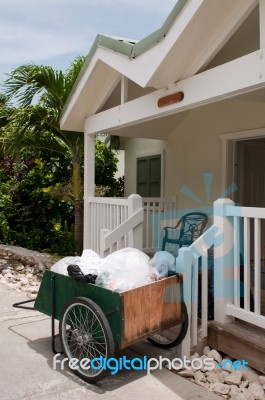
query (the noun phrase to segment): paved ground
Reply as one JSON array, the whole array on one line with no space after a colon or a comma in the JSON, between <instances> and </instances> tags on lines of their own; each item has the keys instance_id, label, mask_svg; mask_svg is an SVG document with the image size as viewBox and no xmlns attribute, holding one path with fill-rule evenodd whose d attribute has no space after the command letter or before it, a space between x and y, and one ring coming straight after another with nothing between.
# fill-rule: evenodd
<instances>
[{"instance_id":1,"label":"paved ground","mask_svg":"<svg viewBox=\"0 0 265 400\"><path fill-rule=\"evenodd\" d=\"M186 380L167 370L157 371L151 375L136 371L132 372L128 371L122 372L114 376L107 378L95 385L88 385L76 377L68 370L62 371L53 369L52 364L53 355L50 340L50 322L49 318L35 311L20 310L12 308L13 303L27 299L21 294L16 292L0 283L0 299L1 303L0 318L0 400L33 400L37 399L46 400L64 399L75 400L105 399L120 400L131 400L135 399L156 400L166 399L171 400L191 400L195 399L216 400L221 399L210 392ZM140 346L125 351L126 356L137 357Z\"/></svg>"}]
</instances>

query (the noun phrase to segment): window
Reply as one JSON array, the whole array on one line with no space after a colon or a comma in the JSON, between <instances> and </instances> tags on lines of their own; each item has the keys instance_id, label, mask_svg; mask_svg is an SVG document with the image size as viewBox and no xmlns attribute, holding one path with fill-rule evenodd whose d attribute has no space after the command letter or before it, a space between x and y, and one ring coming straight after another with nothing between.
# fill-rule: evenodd
<instances>
[{"instance_id":1,"label":"window","mask_svg":"<svg viewBox=\"0 0 265 400\"><path fill-rule=\"evenodd\" d=\"M160 197L161 193L161 154L152 156L137 158L137 192L140 196L145 197Z\"/></svg>"}]
</instances>

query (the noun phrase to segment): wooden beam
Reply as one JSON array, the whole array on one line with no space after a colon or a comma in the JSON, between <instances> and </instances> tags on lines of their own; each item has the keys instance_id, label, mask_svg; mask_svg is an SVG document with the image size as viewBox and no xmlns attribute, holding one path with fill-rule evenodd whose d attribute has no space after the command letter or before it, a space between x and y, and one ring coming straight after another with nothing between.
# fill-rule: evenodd
<instances>
[{"instance_id":1,"label":"wooden beam","mask_svg":"<svg viewBox=\"0 0 265 400\"><path fill-rule=\"evenodd\" d=\"M222 65L176 83L129 102L86 118L85 121L85 132L89 134L109 132L121 128L180 112L229 98L261 88L265 87L265 48ZM184 98L180 103L176 103L159 109L157 103L160 98L176 92L177 91L184 93Z\"/></svg>"}]
</instances>

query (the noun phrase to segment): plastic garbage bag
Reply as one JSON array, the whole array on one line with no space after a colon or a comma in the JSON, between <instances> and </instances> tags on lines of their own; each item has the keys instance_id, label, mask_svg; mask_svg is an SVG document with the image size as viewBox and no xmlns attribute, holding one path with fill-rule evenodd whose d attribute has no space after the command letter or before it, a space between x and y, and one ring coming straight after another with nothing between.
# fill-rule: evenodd
<instances>
[{"instance_id":1,"label":"plastic garbage bag","mask_svg":"<svg viewBox=\"0 0 265 400\"><path fill-rule=\"evenodd\" d=\"M101 272L96 280L96 284L119 292L128 290L150 283L154 281L150 275L148 262L149 258L146 254L137 249L131 248L124 248L113 253L101 260Z\"/></svg>"},{"instance_id":2,"label":"plastic garbage bag","mask_svg":"<svg viewBox=\"0 0 265 400\"><path fill-rule=\"evenodd\" d=\"M65 257L57 262L51 267L51 271L53 272L60 273L60 274L68 276L67 267L72 264L80 265L79 264L81 259L77 256L67 256L69 257Z\"/></svg>"},{"instance_id":3,"label":"plastic garbage bag","mask_svg":"<svg viewBox=\"0 0 265 400\"><path fill-rule=\"evenodd\" d=\"M91 274L95 275L96 274L98 275L101 269L101 264L102 260L100 256L97 253L90 249L85 249L82 254L80 258L80 262L78 264L80 267L84 275Z\"/></svg>"},{"instance_id":4,"label":"plastic garbage bag","mask_svg":"<svg viewBox=\"0 0 265 400\"><path fill-rule=\"evenodd\" d=\"M175 271L175 260L174 256L170 253L166 251L157 251L154 256L149 262L150 267L152 267L156 268L157 272L158 272L159 278L167 277L169 271Z\"/></svg>"}]
</instances>

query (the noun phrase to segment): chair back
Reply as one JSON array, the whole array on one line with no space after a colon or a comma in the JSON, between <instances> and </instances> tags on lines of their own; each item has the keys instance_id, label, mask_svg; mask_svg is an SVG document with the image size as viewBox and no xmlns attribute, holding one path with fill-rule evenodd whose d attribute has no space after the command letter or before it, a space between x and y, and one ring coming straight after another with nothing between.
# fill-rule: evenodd
<instances>
[{"instance_id":1,"label":"chair back","mask_svg":"<svg viewBox=\"0 0 265 400\"><path fill-rule=\"evenodd\" d=\"M208 217L206 214L199 212L192 212L187 214L185 214L181 219L179 240L179 246L192 244L197 238L201 236L202 233L208 222Z\"/></svg>"}]
</instances>

